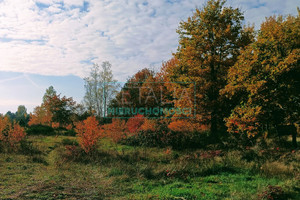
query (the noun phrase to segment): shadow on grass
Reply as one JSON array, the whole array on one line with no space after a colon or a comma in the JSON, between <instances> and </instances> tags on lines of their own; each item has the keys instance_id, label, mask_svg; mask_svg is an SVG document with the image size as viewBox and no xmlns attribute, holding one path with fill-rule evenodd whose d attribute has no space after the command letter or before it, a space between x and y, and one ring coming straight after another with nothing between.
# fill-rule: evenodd
<instances>
[{"instance_id":1,"label":"shadow on grass","mask_svg":"<svg viewBox=\"0 0 300 200\"><path fill-rule=\"evenodd\" d=\"M31 141L28 141L24 140L26 141L21 141L20 146L18 153L22 154L23 155L32 155L30 156L42 154L42 151L41 151L36 147L33 145Z\"/></svg>"}]
</instances>

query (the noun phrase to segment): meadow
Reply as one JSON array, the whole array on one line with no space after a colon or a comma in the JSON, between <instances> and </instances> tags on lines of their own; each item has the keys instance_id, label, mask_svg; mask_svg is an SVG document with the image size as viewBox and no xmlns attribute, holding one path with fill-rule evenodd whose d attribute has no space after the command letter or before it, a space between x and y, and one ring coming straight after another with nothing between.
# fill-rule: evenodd
<instances>
[{"instance_id":1,"label":"meadow","mask_svg":"<svg viewBox=\"0 0 300 200\"><path fill-rule=\"evenodd\" d=\"M170 148L155 148L117 144L113 143L110 139L103 138L99 142L97 150L87 154L78 147L76 137L60 135L28 135L26 141L22 143L18 151L12 152L6 152L2 149L0 156L0 199L43 199L48 200L53 199L300 199L300 152L289 147L289 141L284 145L274 147L273 141L269 140L270 144L247 147L223 148L211 145L204 148L180 150L174 150Z\"/></svg>"},{"instance_id":2,"label":"meadow","mask_svg":"<svg viewBox=\"0 0 300 200\"><path fill-rule=\"evenodd\" d=\"M98 17L89 17L90 8L86 0L82 3L85 11L73 22L73 15L66 14L72 23L68 27L67 20L59 21L58 26L51 25L64 14L54 12L58 17L48 18L38 9L39 17L45 18L55 30L54 34L47 35L48 27L37 40L34 33L34 40L19 39L19 35L32 35L32 29L29 34L17 33L18 37L0 38L5 44L13 41L13 49L20 43L20 49L1 65L9 67L3 71L20 72L20 76L12 77L0 76L0 82L3 89L0 106L4 105L7 112L0 115L0 199L7 200L106 199L142 199L185 200L189 199L272 200L300 199L300 153L297 138L300 133L300 39L300 9L291 13L277 12L273 8L272 14L259 24L252 25L245 21L244 11L233 7L224 0L207 0L203 7L198 7L184 20L171 17L178 26L176 30L178 37L167 34L151 39L150 35L155 35L162 30L154 28L151 20L145 27L138 25L147 21L139 14L137 19L124 17L120 20L94 22ZM34 82L27 73L35 73L41 75L62 75L61 81L49 82L61 90L56 91L53 86L47 88L40 102L36 97L49 81ZM63 42L61 48L53 50L65 27L72 30L76 22L84 22L85 18L93 24L83 23L74 34L64 34L71 44ZM128 21L133 25L113 31L101 28L90 34L80 29L92 30L95 25L108 22L113 27ZM54 7L40 3L36 7L66 12L80 8L74 5L64 8L64 2L56 2ZM34 101L41 103L28 111L25 105L19 105L16 112L8 111L15 102L32 106ZM74 97L80 95L80 82L85 93L79 101L61 94L74 91ZM86 38L94 43L86 55L82 50L89 46L78 38ZM32 91L24 89L20 78L26 79L34 87ZM143 13L150 14L143 9L149 4L145 1L141 4L131 3ZM164 1L170 4L178 4L178 10L184 10L183 1ZM168 46L172 39L177 40L177 48L171 51ZM69 83L69 76L79 76L77 84ZM34 47L33 55L29 49L22 50L26 43ZM170 24L160 21L159 28L169 28ZM22 16L10 21L32 21ZM92 35L102 36L99 44L93 39ZM31 14L34 10L33 1L28 1ZM110 50L107 54L98 50L98 46ZM121 50L121 54L109 48L113 45ZM268 4L256 2L257 6L267 8ZM44 50L48 53L44 62L41 55ZM40 27L40 20L33 18L38 24L29 27ZM34 69L22 61L33 62ZM74 55L64 55L70 48ZM114 76L127 81L122 83L117 81ZM109 3L105 1L102 7L110 8ZM50 48L42 49L43 44L50 44ZM22 22L16 30L26 27ZM147 34L138 34L144 28ZM117 32L127 36L122 39ZM165 52L173 52L168 58ZM112 59L114 66L109 62L107 58ZM10 28L15 36L15 28ZM160 59L164 61L156 67ZM5 94L12 91L11 97ZM102 42L105 37L109 43ZM147 41L144 46L139 42ZM49 59L48 54L56 57ZM80 45L74 45L78 39ZM17 54L22 56L17 60ZM15 10L14 6L8 11ZM17 89L10 89L15 85ZM156 42L160 43L151 47Z\"/></svg>"}]
</instances>

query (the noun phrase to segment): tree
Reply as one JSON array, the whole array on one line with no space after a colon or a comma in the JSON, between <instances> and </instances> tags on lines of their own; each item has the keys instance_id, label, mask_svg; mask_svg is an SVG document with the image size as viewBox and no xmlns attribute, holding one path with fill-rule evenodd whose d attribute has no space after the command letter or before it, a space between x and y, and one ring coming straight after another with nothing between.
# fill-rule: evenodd
<instances>
[{"instance_id":1,"label":"tree","mask_svg":"<svg viewBox=\"0 0 300 200\"><path fill-rule=\"evenodd\" d=\"M45 93L43 97L43 103L47 102L49 99L50 98L52 98L57 95L57 93L53 86L49 86L51 87L47 88Z\"/></svg>"},{"instance_id":2,"label":"tree","mask_svg":"<svg viewBox=\"0 0 300 200\"><path fill-rule=\"evenodd\" d=\"M112 71L111 68L111 64L107 61L105 62L103 62L101 66L102 66L102 70L100 74L100 75L102 82L102 86L101 90L100 90L103 95L103 117L106 117L107 115L107 107L109 103L113 98L116 94L119 86L117 83L117 82L113 77Z\"/></svg>"},{"instance_id":3,"label":"tree","mask_svg":"<svg viewBox=\"0 0 300 200\"><path fill-rule=\"evenodd\" d=\"M34 125L38 125L36 124L51 126L52 120L52 116L53 116L51 112L42 104L43 105L35 107L33 113L30 114L30 119L28 124L29 126Z\"/></svg>"},{"instance_id":4,"label":"tree","mask_svg":"<svg viewBox=\"0 0 300 200\"><path fill-rule=\"evenodd\" d=\"M100 88L102 83L100 79L100 74L101 72L98 64L94 64L91 69L89 77L84 78L85 84L85 88L86 92L84 98L84 103L90 112L91 113L95 112L95 115L99 117L101 116L103 111L101 108L102 103L101 88Z\"/></svg>"},{"instance_id":5,"label":"tree","mask_svg":"<svg viewBox=\"0 0 300 200\"><path fill-rule=\"evenodd\" d=\"M101 70L98 64L94 64L92 68L91 69L90 75L84 79L85 83L85 89L86 91L84 99L84 103L90 112L91 113L95 112L95 115L99 117L105 117L107 112L107 106L110 101L114 96L116 94L116 90L118 87L117 81L115 80L114 80L111 68L111 64L107 61L104 61L101 66Z\"/></svg>"},{"instance_id":6,"label":"tree","mask_svg":"<svg viewBox=\"0 0 300 200\"><path fill-rule=\"evenodd\" d=\"M262 24L257 38L255 42L242 51L236 64L230 68L228 75L228 83L222 93L231 99L237 99L239 104L233 109L230 117L226 118L227 125L229 132L246 133L250 136L255 136L264 130L268 130L272 127L279 125L292 125L299 120L300 106L300 66L300 26L299 9L298 11L298 17L290 16L286 18L281 16L268 18ZM294 133L293 142L296 147L296 135Z\"/></svg>"},{"instance_id":7,"label":"tree","mask_svg":"<svg viewBox=\"0 0 300 200\"><path fill-rule=\"evenodd\" d=\"M59 127L65 127L71 123L72 123L72 114L73 116L76 109L76 102L71 98L73 97L67 98L66 96L60 97L60 95L56 95L56 94L53 96L47 96L46 94L46 100L43 104L43 105L51 114L52 115L51 122L54 122L59 124Z\"/></svg>"},{"instance_id":8,"label":"tree","mask_svg":"<svg viewBox=\"0 0 300 200\"><path fill-rule=\"evenodd\" d=\"M111 101L110 108L129 107L136 109L134 108L139 108L143 107L143 108L147 106L147 103L145 96L142 95L142 89L145 82L151 78L153 78L155 74L153 70L148 69L150 68L145 68L141 70L140 70L127 80L127 81L122 88L120 92L116 94L115 98ZM128 115L124 114L123 117L131 117L134 115Z\"/></svg>"},{"instance_id":9,"label":"tree","mask_svg":"<svg viewBox=\"0 0 300 200\"><path fill-rule=\"evenodd\" d=\"M218 129L223 125L223 108L226 107L223 102L219 92L225 85L227 72L230 66L234 65L236 59L240 52L240 48L245 46L250 43L253 37L250 29L242 29L242 23L244 18L240 10L229 7L224 7L225 1L217 0L209 0L205 6L201 9L196 9L195 13L185 21L181 22L177 31L180 37L178 50L174 55L179 63L173 68L169 74L171 81L179 83L175 85L179 91L185 90L189 92L190 97L193 98L194 87L196 83L196 99L197 107L196 114L199 114L205 123L210 124L211 135L217 139ZM193 102L179 102L175 100L175 106L180 107L188 106L192 107Z\"/></svg>"},{"instance_id":10,"label":"tree","mask_svg":"<svg viewBox=\"0 0 300 200\"><path fill-rule=\"evenodd\" d=\"M11 112L12 111L8 111L5 115L10 121L14 121L16 118L16 114Z\"/></svg>"},{"instance_id":11,"label":"tree","mask_svg":"<svg viewBox=\"0 0 300 200\"><path fill-rule=\"evenodd\" d=\"M74 122L75 118L75 112L77 109L77 105L75 101L71 98L67 98L66 96L60 97L60 93L58 95L52 85L46 91L43 97L43 103L35 108L33 114L30 115L30 118L29 125L39 124L43 125L65 127Z\"/></svg>"},{"instance_id":12,"label":"tree","mask_svg":"<svg viewBox=\"0 0 300 200\"><path fill-rule=\"evenodd\" d=\"M16 122L22 126L27 126L29 119L29 115L27 114L27 110L25 106L23 105L19 105L21 106L18 106L17 112L15 114L16 118Z\"/></svg>"}]
</instances>

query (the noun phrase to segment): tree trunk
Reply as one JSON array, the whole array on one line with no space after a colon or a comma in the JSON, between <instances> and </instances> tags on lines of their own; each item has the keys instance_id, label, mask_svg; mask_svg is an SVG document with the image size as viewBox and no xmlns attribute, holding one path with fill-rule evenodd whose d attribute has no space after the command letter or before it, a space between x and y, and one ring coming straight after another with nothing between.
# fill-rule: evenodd
<instances>
[{"instance_id":1,"label":"tree trunk","mask_svg":"<svg viewBox=\"0 0 300 200\"><path fill-rule=\"evenodd\" d=\"M294 148L297 148L298 144L297 146L297 129L295 125L277 125L276 128L279 138L282 136L287 135L292 135L292 144Z\"/></svg>"},{"instance_id":2,"label":"tree trunk","mask_svg":"<svg viewBox=\"0 0 300 200\"><path fill-rule=\"evenodd\" d=\"M214 110L211 114L211 125L210 129L212 138L216 141L218 140L218 136L217 121L217 116Z\"/></svg>"},{"instance_id":3,"label":"tree trunk","mask_svg":"<svg viewBox=\"0 0 300 200\"><path fill-rule=\"evenodd\" d=\"M211 136L215 143L216 142L218 141L218 125L217 127L218 122L217 109L217 105L218 91L216 85L217 78L216 76L217 72L215 68L215 63L214 58L213 58L210 64L210 76L212 84L211 88L210 89L210 95L209 93L210 98L211 110L211 128L210 126ZM213 47L212 52L212 56L216 55L215 54L215 50Z\"/></svg>"},{"instance_id":4,"label":"tree trunk","mask_svg":"<svg viewBox=\"0 0 300 200\"><path fill-rule=\"evenodd\" d=\"M298 147L297 142L297 131L293 131L292 136L292 143L295 149L296 148Z\"/></svg>"}]
</instances>

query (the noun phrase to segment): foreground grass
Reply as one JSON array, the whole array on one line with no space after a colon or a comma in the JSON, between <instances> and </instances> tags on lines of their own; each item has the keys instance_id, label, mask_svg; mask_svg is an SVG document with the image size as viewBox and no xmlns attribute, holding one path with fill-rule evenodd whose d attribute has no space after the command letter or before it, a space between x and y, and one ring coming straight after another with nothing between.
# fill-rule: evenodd
<instances>
[{"instance_id":1,"label":"foreground grass","mask_svg":"<svg viewBox=\"0 0 300 200\"><path fill-rule=\"evenodd\" d=\"M74 143L75 137L59 136L30 136L29 139L38 150L31 154L19 153L0 153L0 199L258 199L258 195L264 192L268 185L279 186L284 192L284 199L300 199L299 174L299 152L289 152L275 149L266 151L257 149L222 151L197 150L181 152L173 151L166 153L166 149L133 147L124 145L114 145L108 140L102 140L98 151L93 155L74 158L67 155L65 145Z\"/></svg>"}]
</instances>

